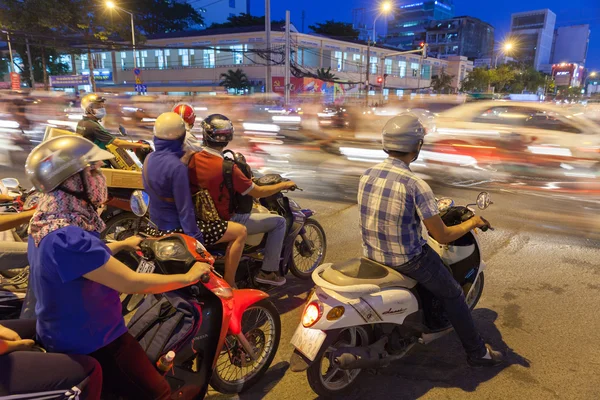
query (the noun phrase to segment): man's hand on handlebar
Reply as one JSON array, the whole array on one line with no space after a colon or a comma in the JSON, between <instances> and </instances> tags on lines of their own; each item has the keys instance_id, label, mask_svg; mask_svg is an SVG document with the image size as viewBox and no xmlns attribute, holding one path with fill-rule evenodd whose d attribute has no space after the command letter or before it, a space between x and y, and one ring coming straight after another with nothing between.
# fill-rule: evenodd
<instances>
[{"instance_id":1,"label":"man's hand on handlebar","mask_svg":"<svg viewBox=\"0 0 600 400\"><path fill-rule=\"evenodd\" d=\"M135 251L140 250L139 245L143 239L142 237L137 236L133 236L121 241L120 240L121 249L127 251Z\"/></svg>"},{"instance_id":2,"label":"man's hand on handlebar","mask_svg":"<svg viewBox=\"0 0 600 400\"><path fill-rule=\"evenodd\" d=\"M476 228L480 228L481 230L485 232L489 229L493 229L491 225L487 220L480 216L477 215L472 218L473 223L474 223Z\"/></svg>"},{"instance_id":3,"label":"man's hand on handlebar","mask_svg":"<svg viewBox=\"0 0 600 400\"><path fill-rule=\"evenodd\" d=\"M210 264L206 263L196 262L190 269L186 274L191 284L195 284L200 280L202 276L211 272L213 268Z\"/></svg>"},{"instance_id":4,"label":"man's hand on handlebar","mask_svg":"<svg viewBox=\"0 0 600 400\"><path fill-rule=\"evenodd\" d=\"M297 185L292 181L288 181L286 182L282 182L283 186L284 184L284 189L281 190L293 190L297 189Z\"/></svg>"}]
</instances>

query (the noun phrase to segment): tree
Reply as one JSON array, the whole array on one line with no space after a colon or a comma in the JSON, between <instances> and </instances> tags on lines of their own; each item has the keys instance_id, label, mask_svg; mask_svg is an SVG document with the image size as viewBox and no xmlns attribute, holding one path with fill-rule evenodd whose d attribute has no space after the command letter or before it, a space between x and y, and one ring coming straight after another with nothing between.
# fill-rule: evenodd
<instances>
[{"instance_id":1,"label":"tree","mask_svg":"<svg viewBox=\"0 0 600 400\"><path fill-rule=\"evenodd\" d=\"M224 87L228 89L234 89L237 93L246 89L250 87L250 82L246 74L240 69L233 70L229 69L226 73L223 73L219 76L222 80L219 85Z\"/></svg>"},{"instance_id":2,"label":"tree","mask_svg":"<svg viewBox=\"0 0 600 400\"><path fill-rule=\"evenodd\" d=\"M208 29L219 28L245 27L252 26L265 26L265 16L253 16L249 14L245 13L241 13L241 14L228 17L227 20L229 22L221 23L213 23ZM285 20L274 20L271 24L280 24L285 23Z\"/></svg>"},{"instance_id":3,"label":"tree","mask_svg":"<svg viewBox=\"0 0 600 400\"><path fill-rule=\"evenodd\" d=\"M169 0L153 0L149 1L143 0L137 0L133 6L132 11L136 14L134 20L138 28L147 35L182 31L188 30L195 25L201 25L204 21L202 15L191 5L187 1ZM122 17L129 21L129 14Z\"/></svg>"},{"instance_id":4,"label":"tree","mask_svg":"<svg viewBox=\"0 0 600 400\"><path fill-rule=\"evenodd\" d=\"M448 93L452 88L452 81L454 78L454 76L445 73L445 69L443 67L439 75L433 75L431 81L431 85L432 89L438 93Z\"/></svg>"},{"instance_id":5,"label":"tree","mask_svg":"<svg viewBox=\"0 0 600 400\"><path fill-rule=\"evenodd\" d=\"M315 33L333 37L337 37L352 40L358 40L359 32L358 30L354 29L351 23L340 22L336 22L333 20L328 20L324 23L318 23L315 25L309 25L309 28Z\"/></svg>"},{"instance_id":6,"label":"tree","mask_svg":"<svg viewBox=\"0 0 600 400\"><path fill-rule=\"evenodd\" d=\"M506 86L515 79L515 70L511 66L504 64L497 68L490 70L490 81L495 87L497 93L506 92Z\"/></svg>"},{"instance_id":7,"label":"tree","mask_svg":"<svg viewBox=\"0 0 600 400\"><path fill-rule=\"evenodd\" d=\"M485 68L479 67L472 70L463 81L461 85L461 90L467 92L474 92L479 93L487 91L490 84L490 71Z\"/></svg>"},{"instance_id":8,"label":"tree","mask_svg":"<svg viewBox=\"0 0 600 400\"><path fill-rule=\"evenodd\" d=\"M328 82L334 81L337 78L336 75L331 72L331 67L329 67L326 71L325 68L323 68L317 69L317 78L320 80Z\"/></svg>"}]
</instances>

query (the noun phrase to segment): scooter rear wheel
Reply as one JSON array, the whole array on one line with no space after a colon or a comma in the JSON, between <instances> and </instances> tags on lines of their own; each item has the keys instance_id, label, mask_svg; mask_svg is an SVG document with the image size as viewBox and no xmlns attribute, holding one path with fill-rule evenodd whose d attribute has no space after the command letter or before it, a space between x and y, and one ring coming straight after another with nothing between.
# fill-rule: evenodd
<instances>
[{"instance_id":1,"label":"scooter rear wheel","mask_svg":"<svg viewBox=\"0 0 600 400\"><path fill-rule=\"evenodd\" d=\"M317 357L307 370L307 379L313 391L320 396L326 398L336 398L351 391L357 382L362 371L361 369L349 370L343 370L335 365L333 359L333 353L339 347L353 347L366 346L370 344L372 340L372 332L369 326L357 326L343 329L339 332L338 336L333 342L325 351L321 351Z\"/></svg>"}]
</instances>

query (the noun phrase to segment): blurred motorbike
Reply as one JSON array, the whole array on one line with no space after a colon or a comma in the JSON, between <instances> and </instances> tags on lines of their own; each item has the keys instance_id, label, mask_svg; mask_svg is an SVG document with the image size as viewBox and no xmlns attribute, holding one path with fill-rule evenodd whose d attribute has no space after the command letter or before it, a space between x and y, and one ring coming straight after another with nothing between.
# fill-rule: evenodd
<instances>
[{"instance_id":1,"label":"blurred motorbike","mask_svg":"<svg viewBox=\"0 0 600 400\"><path fill-rule=\"evenodd\" d=\"M292 372L306 371L309 384L318 395L328 398L336 398L351 390L363 369L383 367L402 358L417 344L428 344L453 330L439 300L414 280L382 264L364 258L351 260L337 264L323 264L313 272L312 277L316 286L310 294L298 327L291 341L295 348L290 361ZM462 287L470 310L476 306L483 292L485 263L482 258L478 234L473 230L455 241L446 245L439 244L431 237L427 238L429 246L438 253L453 276ZM447 226L454 226L475 216L473 205L485 210L491 203L489 193L481 192L476 203L465 206L455 206L452 199L446 198L438 200L441 218ZM480 230L487 231L488 225Z\"/></svg>"},{"instance_id":2,"label":"blurred motorbike","mask_svg":"<svg viewBox=\"0 0 600 400\"><path fill-rule=\"evenodd\" d=\"M283 244L280 266L280 272L284 277L289 270L296 276L304 280L310 279L312 271L324 261L326 254L326 234L319 222L313 218L315 212L309 209L302 209L297 202L286 196L283 191L272 196L255 201L252 213L271 213L280 215L286 219L286 234ZM240 287L260 287L254 278L261 268L266 240L268 234L249 235L236 275L236 284ZM227 243L208 247L216 259L215 268L220 271L224 271L224 259ZM277 174L270 174L254 179L255 184L261 186L271 186L289 180Z\"/></svg>"}]
</instances>

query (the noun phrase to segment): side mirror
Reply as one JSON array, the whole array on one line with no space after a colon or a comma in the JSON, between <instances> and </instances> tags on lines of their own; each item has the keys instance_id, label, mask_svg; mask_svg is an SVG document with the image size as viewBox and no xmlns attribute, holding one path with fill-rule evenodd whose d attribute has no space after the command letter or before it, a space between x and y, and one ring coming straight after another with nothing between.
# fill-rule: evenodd
<instances>
[{"instance_id":1,"label":"side mirror","mask_svg":"<svg viewBox=\"0 0 600 400\"><path fill-rule=\"evenodd\" d=\"M119 125L119 131L123 136L127 136L128 135L127 132L126 128L122 125Z\"/></svg>"},{"instance_id":2,"label":"side mirror","mask_svg":"<svg viewBox=\"0 0 600 400\"><path fill-rule=\"evenodd\" d=\"M18 180L14 178L5 178L1 180L2 184L8 189L18 189L20 186L20 184Z\"/></svg>"},{"instance_id":3,"label":"side mirror","mask_svg":"<svg viewBox=\"0 0 600 400\"><path fill-rule=\"evenodd\" d=\"M489 207L490 204L492 204L490 194L487 192L481 192L478 196L476 202L479 209L483 210Z\"/></svg>"},{"instance_id":4,"label":"side mirror","mask_svg":"<svg viewBox=\"0 0 600 400\"><path fill-rule=\"evenodd\" d=\"M149 206L149 200L150 202L149 196L145 191L139 190L135 190L132 194L130 198L130 206L132 211L136 216L141 217L145 216L147 214Z\"/></svg>"}]
</instances>

